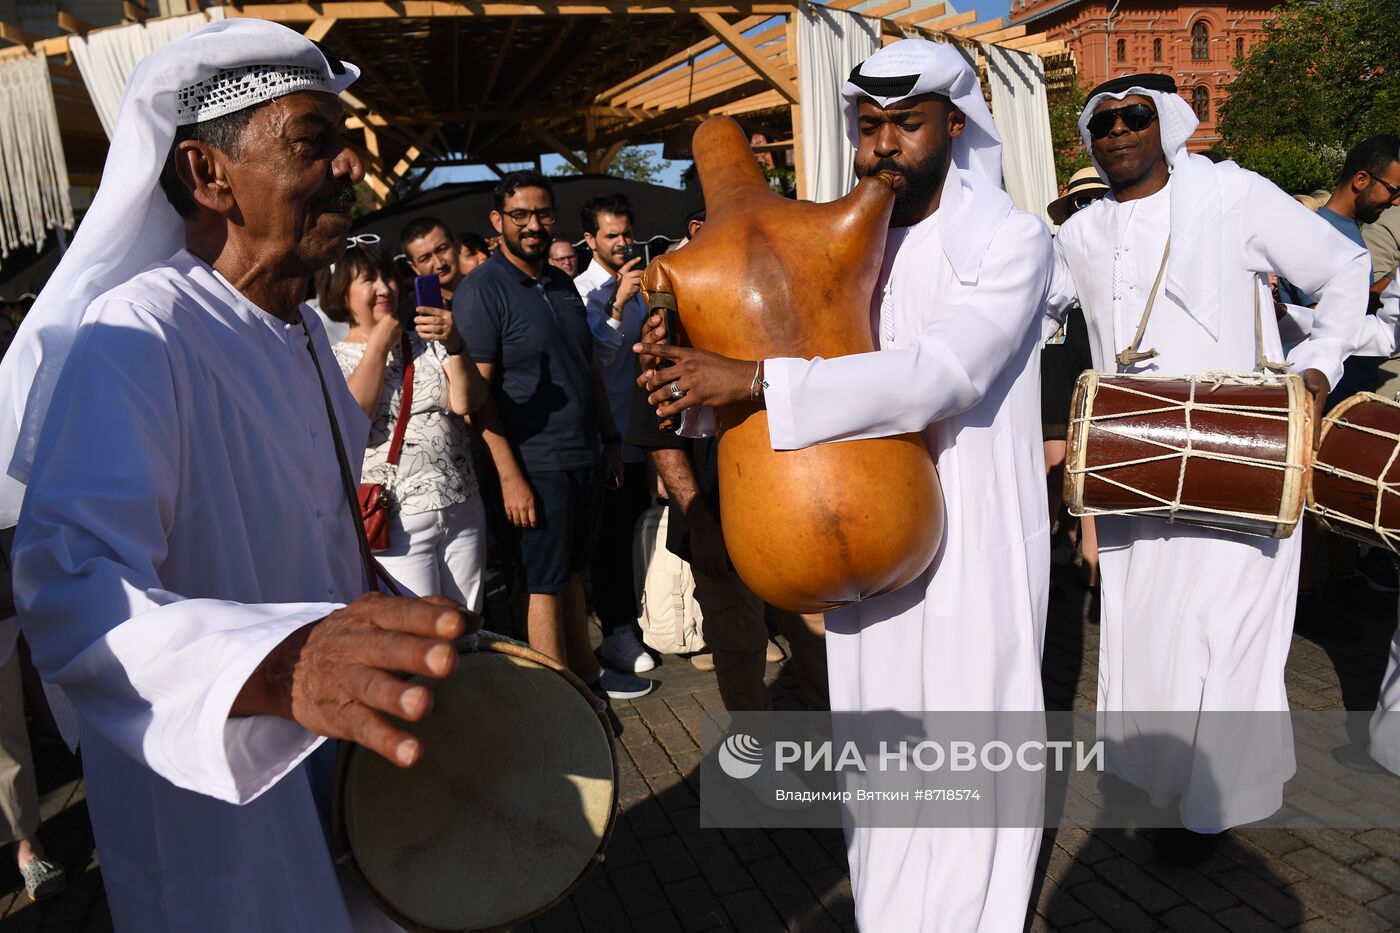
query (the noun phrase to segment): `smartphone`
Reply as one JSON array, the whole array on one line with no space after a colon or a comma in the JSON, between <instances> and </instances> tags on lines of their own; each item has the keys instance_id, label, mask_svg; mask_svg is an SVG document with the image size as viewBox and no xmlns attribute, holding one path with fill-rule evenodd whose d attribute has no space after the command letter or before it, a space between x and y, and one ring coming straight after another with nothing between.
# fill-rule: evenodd
<instances>
[{"instance_id":1,"label":"smartphone","mask_svg":"<svg viewBox=\"0 0 1400 933\"><path fill-rule=\"evenodd\" d=\"M444 308L444 303L440 283L436 274L427 274L417 276L414 281L415 298L417 307Z\"/></svg>"},{"instance_id":2,"label":"smartphone","mask_svg":"<svg viewBox=\"0 0 1400 933\"><path fill-rule=\"evenodd\" d=\"M640 258L641 262L636 268L639 270L645 268L648 262L648 257L645 244L636 242L625 245L623 255L623 265L635 259Z\"/></svg>"}]
</instances>

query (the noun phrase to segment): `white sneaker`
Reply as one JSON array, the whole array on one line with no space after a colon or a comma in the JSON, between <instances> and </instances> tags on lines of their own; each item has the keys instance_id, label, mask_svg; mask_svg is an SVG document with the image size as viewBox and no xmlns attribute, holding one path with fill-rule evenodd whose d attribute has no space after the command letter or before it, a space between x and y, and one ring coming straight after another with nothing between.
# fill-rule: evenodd
<instances>
[{"instance_id":1,"label":"white sneaker","mask_svg":"<svg viewBox=\"0 0 1400 933\"><path fill-rule=\"evenodd\" d=\"M602 658L609 666L626 673L641 673L655 669L655 661L642 645L630 627L624 627L606 636L602 641L599 652Z\"/></svg>"}]
</instances>

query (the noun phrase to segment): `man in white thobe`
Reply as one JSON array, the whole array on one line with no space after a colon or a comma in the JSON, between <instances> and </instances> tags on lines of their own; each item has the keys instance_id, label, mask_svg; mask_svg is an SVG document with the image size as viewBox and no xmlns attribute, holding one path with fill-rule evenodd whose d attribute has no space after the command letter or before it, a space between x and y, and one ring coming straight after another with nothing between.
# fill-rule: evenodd
<instances>
[{"instance_id":1,"label":"man in white thobe","mask_svg":"<svg viewBox=\"0 0 1400 933\"><path fill-rule=\"evenodd\" d=\"M1069 274L1055 279L1072 285L1085 312L1094 366L1105 372L1180 374L1255 370L1258 356L1277 361L1283 356L1266 274L1282 275L1319 297L1314 333L1290 352L1286 363L1303 377L1317 404L1338 378L1364 306L1369 266L1365 253L1260 175L1187 153L1186 144L1198 121L1167 75L1132 75L1096 87L1078 121L1082 140L1113 192L1068 220L1055 241ZM1196 836L1264 818L1280 807L1283 784L1294 771L1291 731L1281 717L1260 717L1246 755L1232 723L1221 717L1195 720L1200 711L1287 712L1283 673L1292 631L1299 566L1299 534L1281 541L1168 523L1150 517L1097 516L1102 587L1098 706L1108 771L1147 791L1156 807L1178 804L1183 827L1156 837L1170 853L1195 859L1208 851L1209 840ZM1185 713L1172 721L1134 722L1134 713ZM1116 354L1130 347L1146 359L1115 365ZM1135 346L1134 337L1160 278L1145 330ZM1052 297L1051 309L1063 308L1072 294Z\"/></svg>"},{"instance_id":2,"label":"man in white thobe","mask_svg":"<svg viewBox=\"0 0 1400 933\"><path fill-rule=\"evenodd\" d=\"M339 931L383 927L388 921L342 885L317 810L305 760L328 736L353 739L404 766L419 759L419 744L380 713L418 720L429 710L431 695L390 672L446 675L467 620L445 603L361 595L373 587L350 503L369 428L337 368L317 317L300 304L310 274L343 253L360 162L342 138L339 93L358 73L286 27L258 20L226 20L195 31L143 59L129 79L102 185L82 227L27 319L0 371L7 406L0 421L0 452L10 476L0 493L0 521L19 521L14 552L16 602L35 662L47 683L76 707L87 794L110 911L118 931Z\"/></svg>"},{"instance_id":3,"label":"man in white thobe","mask_svg":"<svg viewBox=\"0 0 1400 933\"><path fill-rule=\"evenodd\" d=\"M832 359L763 360L764 395L774 450L918 431L937 465L945 507L945 537L931 567L917 580L897 591L836 610L826 616L831 705L835 711L1042 711L1040 668L1048 594L1049 536L1039 416L1040 317L1053 261L1049 233L1041 221L1015 208L1000 187L1000 141L973 72L954 48L921 40L901 40L860 64L841 91L858 175L893 172L897 197L871 315L880 350ZM1004 828L875 828L857 823L847 825L848 854L858 922L868 931L1004 931L1022 928L1042 833L1039 825ZM679 362L649 375L654 404L669 401L672 381L686 394L660 411L748 399L756 363L647 343L645 350ZM1039 821L1040 800L1028 800L1023 808Z\"/></svg>"}]
</instances>

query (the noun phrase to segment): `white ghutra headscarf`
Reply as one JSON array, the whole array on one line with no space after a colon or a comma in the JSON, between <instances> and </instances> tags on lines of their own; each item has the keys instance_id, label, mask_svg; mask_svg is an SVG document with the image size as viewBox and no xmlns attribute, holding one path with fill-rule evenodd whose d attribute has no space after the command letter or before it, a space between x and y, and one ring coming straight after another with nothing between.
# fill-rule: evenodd
<instances>
[{"instance_id":1,"label":"white ghutra headscarf","mask_svg":"<svg viewBox=\"0 0 1400 933\"><path fill-rule=\"evenodd\" d=\"M328 56L318 45L285 26L254 19L232 19L213 23L167 44L139 62L128 80L98 193L65 254L24 321L0 364L0 493L0 528L16 524L40 433L48 415L53 392L88 307L97 297L184 248L184 224L159 187L159 178L179 127L233 112L297 91L312 90L338 94L359 76L357 67Z\"/></svg>"},{"instance_id":2,"label":"white ghutra headscarf","mask_svg":"<svg viewBox=\"0 0 1400 933\"><path fill-rule=\"evenodd\" d=\"M943 250L961 281L975 282L982 258L996 230L1013 206L1002 188L1001 140L972 65L954 45L921 39L903 39L884 47L856 67L841 89L848 139L858 149L860 137L858 114L860 100L867 99L886 109L906 99L932 93L946 97L965 115L964 133L952 141L951 166L959 170L972 197L965 197L945 229L957 230L957 236L943 236Z\"/></svg>"},{"instance_id":3,"label":"white ghutra headscarf","mask_svg":"<svg viewBox=\"0 0 1400 933\"><path fill-rule=\"evenodd\" d=\"M1119 77L1094 88L1077 123L1082 141L1092 160L1091 138L1086 124L1103 101L1137 95L1151 99L1157 114L1162 148L1171 172L1169 215L1171 246L1164 283L1165 292L1214 338L1219 335L1221 273L1223 245L1222 194L1216 166L1207 158L1189 153L1185 145L1200 123L1193 110L1178 93L1171 77L1152 73ZM1109 177L1095 158L1092 164L1103 178Z\"/></svg>"}]
</instances>

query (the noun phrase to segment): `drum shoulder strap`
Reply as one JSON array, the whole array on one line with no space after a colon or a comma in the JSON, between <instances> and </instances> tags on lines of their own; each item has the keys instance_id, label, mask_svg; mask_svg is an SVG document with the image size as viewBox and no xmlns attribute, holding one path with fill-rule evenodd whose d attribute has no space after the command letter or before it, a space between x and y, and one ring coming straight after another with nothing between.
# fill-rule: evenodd
<instances>
[{"instance_id":1,"label":"drum shoulder strap","mask_svg":"<svg viewBox=\"0 0 1400 933\"><path fill-rule=\"evenodd\" d=\"M1143 351L1138 350L1140 345L1166 270L1170 252L1171 238L1169 233L1158 271L1150 292L1133 339L1129 347L1117 353L1115 359L1120 366L1125 367L1156 357L1159 353L1154 349Z\"/></svg>"}]
</instances>

